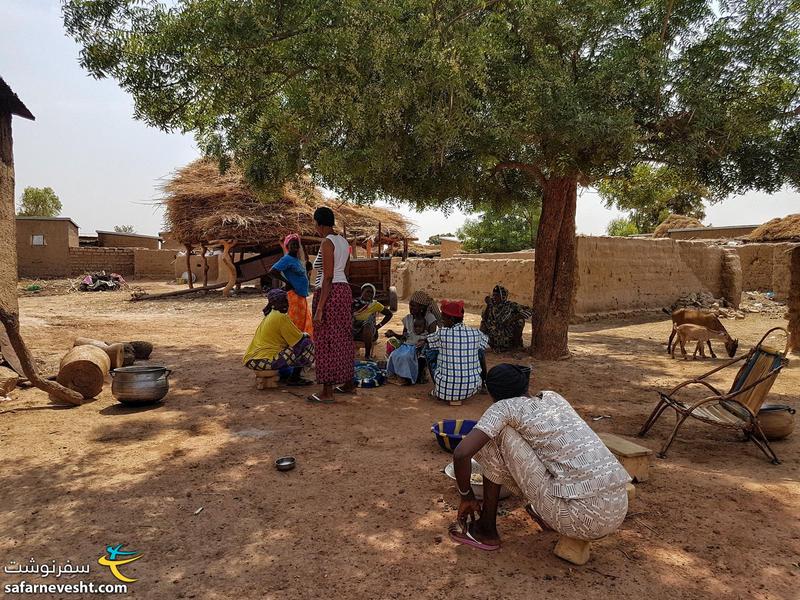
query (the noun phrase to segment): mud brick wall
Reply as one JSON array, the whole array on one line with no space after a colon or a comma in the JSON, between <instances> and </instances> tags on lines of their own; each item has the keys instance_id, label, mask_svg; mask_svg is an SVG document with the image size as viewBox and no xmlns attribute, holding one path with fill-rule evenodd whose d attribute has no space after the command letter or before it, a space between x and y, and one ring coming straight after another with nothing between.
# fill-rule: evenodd
<instances>
[{"instance_id":1,"label":"mud brick wall","mask_svg":"<svg viewBox=\"0 0 800 600\"><path fill-rule=\"evenodd\" d=\"M624 313L656 310L668 306L681 295L698 291L707 291L717 296L722 295L722 275L723 249L703 242L681 241L666 239L652 240L580 236L577 245L576 295L573 310L578 317L610 313ZM533 278L534 260L511 253L500 259L496 253L492 258L459 256L447 259L414 259L393 262L393 285L397 286L399 298L407 298L415 289L424 289L437 298L461 298L472 308L479 308L494 285L500 283L509 289L510 299L530 305L533 294Z\"/></svg>"},{"instance_id":2,"label":"mud brick wall","mask_svg":"<svg viewBox=\"0 0 800 600\"><path fill-rule=\"evenodd\" d=\"M740 257L742 266L743 278L742 284L745 291L774 291L777 299L784 301L789 297L791 252L795 245L790 243L760 244L744 244L735 248Z\"/></svg>"},{"instance_id":3,"label":"mud brick wall","mask_svg":"<svg viewBox=\"0 0 800 600\"><path fill-rule=\"evenodd\" d=\"M117 273L129 278L135 276L134 250L126 248L111 248L88 247L84 248L69 248L69 263L71 275L78 276L103 271Z\"/></svg>"},{"instance_id":4,"label":"mud brick wall","mask_svg":"<svg viewBox=\"0 0 800 600\"><path fill-rule=\"evenodd\" d=\"M175 261L176 252L173 250L159 250L138 248L133 250L134 256L134 274L136 279L145 279L170 280L174 279Z\"/></svg>"}]
</instances>

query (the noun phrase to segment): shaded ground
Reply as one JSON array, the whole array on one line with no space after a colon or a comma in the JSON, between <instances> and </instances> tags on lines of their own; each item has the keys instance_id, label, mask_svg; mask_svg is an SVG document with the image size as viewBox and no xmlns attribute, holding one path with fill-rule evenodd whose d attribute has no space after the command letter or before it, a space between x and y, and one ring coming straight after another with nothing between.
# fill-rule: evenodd
<instances>
[{"instance_id":1,"label":"shaded ground","mask_svg":"<svg viewBox=\"0 0 800 600\"><path fill-rule=\"evenodd\" d=\"M433 441L429 425L444 417L478 418L490 401L482 396L458 408L438 405L427 396L429 386L368 389L336 406L310 406L288 390L258 392L239 360L258 322L264 301L257 297L128 303L125 292L21 298L23 334L43 364L53 366L78 335L117 341L143 338L157 344L152 360L175 369L166 403L147 410L129 410L114 402L108 385L97 401L75 409L53 410L39 390L16 390L0 407L0 562L54 559L92 565L91 581L113 582L96 562L106 545L121 543L143 552L143 558L127 567L134 598L397 598L418 597L526 599L545 595L573 600L601 595L656 598L724 598L795 599L800 581L800 433L774 445L784 464L772 467L753 445L740 443L729 433L698 424L688 424L665 460L655 460L649 482L637 486L637 497L621 532L597 544L587 567L573 567L551 555L556 535L539 531L517 500L505 501L499 527L505 546L492 555L451 544L446 535L458 497L441 470L450 459ZM714 362L671 361L665 351L668 323L628 321L590 323L572 328L570 361L534 364L534 387L560 391L597 430L634 434L657 399L651 388L666 387L710 368ZM753 314L743 321L725 322L748 349L767 328L784 322ZM800 359L778 379L771 400L799 406ZM285 453L298 457L297 470L277 473L271 463ZM657 449L672 423L666 418L643 443ZM149 290L172 290L174 286L147 284ZM490 354L490 364L515 358ZM3 584L16 582L17 576L0 574ZM596 414L613 417L594 422Z\"/></svg>"}]
</instances>

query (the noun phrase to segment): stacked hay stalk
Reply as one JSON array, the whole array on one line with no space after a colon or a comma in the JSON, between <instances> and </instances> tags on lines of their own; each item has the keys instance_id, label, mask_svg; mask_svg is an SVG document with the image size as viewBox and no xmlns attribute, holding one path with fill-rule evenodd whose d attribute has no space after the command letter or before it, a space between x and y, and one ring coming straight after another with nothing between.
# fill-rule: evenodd
<instances>
[{"instance_id":1,"label":"stacked hay stalk","mask_svg":"<svg viewBox=\"0 0 800 600\"><path fill-rule=\"evenodd\" d=\"M800 213L786 216L787 217L773 219L755 229L747 238L749 242L765 242L800 241Z\"/></svg>"},{"instance_id":2,"label":"stacked hay stalk","mask_svg":"<svg viewBox=\"0 0 800 600\"><path fill-rule=\"evenodd\" d=\"M676 229L683 229L703 227L705 226L698 220L692 217L675 214L671 214L653 231L653 238L667 238L669 230Z\"/></svg>"}]
</instances>

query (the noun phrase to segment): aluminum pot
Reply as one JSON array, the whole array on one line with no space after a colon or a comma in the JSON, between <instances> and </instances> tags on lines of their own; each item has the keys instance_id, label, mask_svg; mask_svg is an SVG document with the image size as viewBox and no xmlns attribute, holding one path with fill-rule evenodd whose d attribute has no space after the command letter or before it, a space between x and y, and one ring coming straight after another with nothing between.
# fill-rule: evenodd
<instances>
[{"instance_id":1,"label":"aluminum pot","mask_svg":"<svg viewBox=\"0 0 800 600\"><path fill-rule=\"evenodd\" d=\"M162 366L131 366L114 369L111 373L112 379L112 395L121 403L135 406L151 404L159 401L165 397L169 389L168 378L172 371Z\"/></svg>"}]
</instances>

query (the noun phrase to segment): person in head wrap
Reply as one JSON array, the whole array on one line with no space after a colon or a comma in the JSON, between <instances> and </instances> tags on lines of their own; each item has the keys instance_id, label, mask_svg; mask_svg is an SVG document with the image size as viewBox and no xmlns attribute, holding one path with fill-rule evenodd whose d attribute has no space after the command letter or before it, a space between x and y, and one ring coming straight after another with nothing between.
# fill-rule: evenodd
<instances>
[{"instance_id":1,"label":"person in head wrap","mask_svg":"<svg viewBox=\"0 0 800 600\"><path fill-rule=\"evenodd\" d=\"M314 346L310 336L300 331L286 314L289 308L287 292L276 288L267 293L268 303L263 310L264 316L243 358L243 363L247 368L255 370L291 370L291 375L281 379L289 385L310 385L312 382L302 378L302 368L314 365Z\"/></svg>"},{"instance_id":2,"label":"person in head wrap","mask_svg":"<svg viewBox=\"0 0 800 600\"><path fill-rule=\"evenodd\" d=\"M300 260L301 244L299 234L293 233L284 237L283 244L286 254L275 263L270 271L269 275L284 282L289 304L288 314L293 323L302 331L309 334L313 334L313 320L307 298L309 294L309 282L308 273L311 269L311 263L307 260Z\"/></svg>"},{"instance_id":3,"label":"person in head wrap","mask_svg":"<svg viewBox=\"0 0 800 600\"><path fill-rule=\"evenodd\" d=\"M375 300L376 288L372 283L366 283L361 286L361 294L353 300L352 308L353 316L352 330L354 341L363 341L365 349L365 360L371 360L371 354L374 342L378 339L378 330L391 320L393 314L388 308ZM380 313L383 317L381 322L377 324L376 315Z\"/></svg>"},{"instance_id":4,"label":"person in head wrap","mask_svg":"<svg viewBox=\"0 0 800 600\"><path fill-rule=\"evenodd\" d=\"M494 288L491 296L485 297L486 305L482 313L480 330L489 336L489 344L492 349L499 352L515 349L520 349L524 347L522 336L525 324L531 318L532 312L529 307L508 300L508 289L498 284Z\"/></svg>"},{"instance_id":5,"label":"person in head wrap","mask_svg":"<svg viewBox=\"0 0 800 600\"><path fill-rule=\"evenodd\" d=\"M484 351L488 346L488 337L477 329L463 325L464 309L464 301L443 300L441 303L442 327L427 337L428 347L426 357L434 382L433 397L452 403L462 401L476 394L481 390L486 371Z\"/></svg>"},{"instance_id":6,"label":"person in head wrap","mask_svg":"<svg viewBox=\"0 0 800 600\"><path fill-rule=\"evenodd\" d=\"M416 317L425 317L429 314L435 318L435 322L437 326L441 326L442 322L442 316L436 303L432 297L426 292L422 290L414 291L409 299L409 309L412 315Z\"/></svg>"},{"instance_id":7,"label":"person in head wrap","mask_svg":"<svg viewBox=\"0 0 800 600\"><path fill-rule=\"evenodd\" d=\"M453 541L484 550L499 549L500 540L496 525L497 505L501 486L526 499L528 512L541 528L554 530L562 535L583 540L598 539L615 531L622 523L628 508L626 485L631 478L612 453L562 396L552 391L542 391L535 395L528 393L530 368L509 364L494 366L487 374L487 387L495 403L489 407L469 434L459 443L454 452L454 466L460 502L457 522L450 527L450 536ZM471 491L472 462L473 456L482 468L483 499L481 504Z\"/></svg>"},{"instance_id":8,"label":"person in head wrap","mask_svg":"<svg viewBox=\"0 0 800 600\"><path fill-rule=\"evenodd\" d=\"M427 346L427 336L436 331L440 318L438 310L434 313L431 307L436 308L435 302L425 292L417 291L412 294L409 304L409 314L403 318L403 334L398 334L391 330L386 331L388 360L387 371L390 376L397 377L405 385L425 382L425 361L424 352Z\"/></svg>"}]
</instances>

